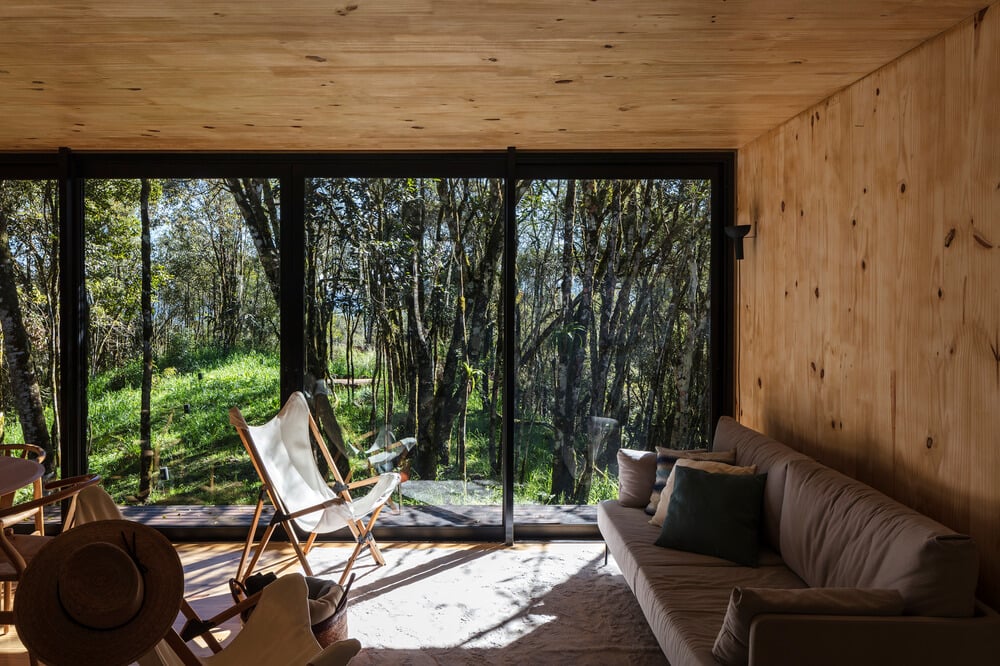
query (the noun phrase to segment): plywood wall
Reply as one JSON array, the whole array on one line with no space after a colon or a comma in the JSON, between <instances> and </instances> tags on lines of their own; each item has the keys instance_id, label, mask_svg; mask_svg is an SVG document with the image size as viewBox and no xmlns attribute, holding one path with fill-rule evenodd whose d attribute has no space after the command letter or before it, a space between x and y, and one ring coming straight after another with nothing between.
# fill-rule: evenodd
<instances>
[{"instance_id":1,"label":"plywood wall","mask_svg":"<svg viewBox=\"0 0 1000 666\"><path fill-rule=\"evenodd\" d=\"M977 539L981 555L980 596L1000 608L1000 4L996 4L740 149L738 161L738 223L754 225L737 276L737 412L739 419Z\"/></svg>"}]
</instances>

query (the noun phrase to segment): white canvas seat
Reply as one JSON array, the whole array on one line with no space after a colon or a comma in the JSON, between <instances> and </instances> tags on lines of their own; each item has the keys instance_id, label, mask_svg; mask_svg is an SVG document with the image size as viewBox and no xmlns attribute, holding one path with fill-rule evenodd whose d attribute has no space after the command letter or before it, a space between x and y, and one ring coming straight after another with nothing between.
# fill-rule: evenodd
<instances>
[{"instance_id":1,"label":"white canvas seat","mask_svg":"<svg viewBox=\"0 0 1000 666\"><path fill-rule=\"evenodd\" d=\"M294 392L279 413L264 425L249 426L237 407L230 409L230 421L237 431L263 484L236 577L241 583L250 575L277 526L283 527L307 575L313 574L306 556L318 534L326 534L345 528L349 529L357 543L340 579L340 585L345 582L356 558L366 547L379 565L385 564L378 546L372 537L371 530L380 512L401 481L398 473L385 473L362 481L346 484L340 475L302 393ZM274 514L259 543L254 549L255 536L266 497L274 507ZM334 480L329 484L320 472L313 447L314 443L323 457ZM367 494L358 498L352 497L351 491L364 486L371 486ZM309 535L305 543L301 543L294 527Z\"/></svg>"}]
</instances>

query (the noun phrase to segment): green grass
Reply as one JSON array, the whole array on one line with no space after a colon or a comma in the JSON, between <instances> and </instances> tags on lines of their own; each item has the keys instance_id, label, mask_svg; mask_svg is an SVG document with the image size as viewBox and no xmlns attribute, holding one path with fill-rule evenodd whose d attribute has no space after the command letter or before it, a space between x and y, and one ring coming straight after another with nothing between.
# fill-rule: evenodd
<instances>
[{"instance_id":1,"label":"green grass","mask_svg":"<svg viewBox=\"0 0 1000 666\"><path fill-rule=\"evenodd\" d=\"M228 409L238 405L251 423L271 418L278 408L278 366L276 358L253 353L243 353L207 361L204 367L184 373L177 372L171 365L154 376L151 404L152 443L158 457L158 465L169 469L170 481L157 482L149 501L155 503L223 504L254 502L259 482L235 431L229 423ZM140 390L127 386L118 390L92 391L90 398L90 468L105 477L105 486L116 500L125 501L138 493ZM100 388L101 381L91 385Z\"/></svg>"},{"instance_id":2,"label":"green grass","mask_svg":"<svg viewBox=\"0 0 1000 666\"><path fill-rule=\"evenodd\" d=\"M169 480L161 481L154 473L153 490L146 502L161 504L229 504L254 503L260 483L228 417L228 409L238 405L249 423L263 423L279 410L279 369L277 356L250 352L221 353L204 350L189 358L172 357L173 365L160 364L154 375L151 403L152 437L157 466L169 469ZM91 378L89 389L89 457L91 470L103 475L105 487L119 503L134 502L139 491L139 430L141 370L138 363L131 363ZM519 429L515 477L515 501L519 503L553 503L557 499L550 496L552 428L543 424L522 424ZM372 394L370 385L350 390L337 384L333 395L339 421L348 440L363 448L371 441L360 438L369 428ZM467 422L466 479L500 479L493 473L488 454L488 419L474 393ZM617 496L617 480L599 471L592 480L591 503ZM451 465L438 471L440 479L461 479L455 444L451 444ZM8 442L22 441L17 420L8 418L4 430ZM358 352L356 362L358 377L375 365L370 354ZM352 461L360 479L368 474L362 458ZM413 434L396 429L397 437ZM499 489L495 501L500 502Z\"/></svg>"}]
</instances>

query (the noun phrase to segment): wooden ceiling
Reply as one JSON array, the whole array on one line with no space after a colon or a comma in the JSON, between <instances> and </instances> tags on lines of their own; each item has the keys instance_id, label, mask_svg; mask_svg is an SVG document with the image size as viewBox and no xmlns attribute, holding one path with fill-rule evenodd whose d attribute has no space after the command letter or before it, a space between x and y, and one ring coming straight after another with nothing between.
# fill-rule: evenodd
<instances>
[{"instance_id":1,"label":"wooden ceiling","mask_svg":"<svg viewBox=\"0 0 1000 666\"><path fill-rule=\"evenodd\" d=\"M63 146L85 150L385 150L542 149L730 149L738 147L980 10L985 0L39 0L1 0L0 5L0 150L48 150Z\"/></svg>"}]
</instances>

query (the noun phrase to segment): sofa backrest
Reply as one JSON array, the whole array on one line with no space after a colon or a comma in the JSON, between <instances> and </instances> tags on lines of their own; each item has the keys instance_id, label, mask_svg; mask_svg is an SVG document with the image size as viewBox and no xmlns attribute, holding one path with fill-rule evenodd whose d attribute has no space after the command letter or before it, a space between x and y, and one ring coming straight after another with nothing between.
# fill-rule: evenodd
<instances>
[{"instance_id":1,"label":"sofa backrest","mask_svg":"<svg viewBox=\"0 0 1000 666\"><path fill-rule=\"evenodd\" d=\"M723 416L718 423L713 442L713 451L726 451L736 449L736 464L742 466L756 465L758 473L767 473L764 492L762 524L767 542L775 550L780 552L779 528L783 502L785 483L785 471L789 461L801 459L812 460L803 454L767 436L740 424L731 417Z\"/></svg>"},{"instance_id":2,"label":"sofa backrest","mask_svg":"<svg viewBox=\"0 0 1000 666\"><path fill-rule=\"evenodd\" d=\"M781 554L787 565L812 587L844 587L898 590L903 597L906 614L946 617L965 617L973 615L978 574L978 554L973 540L901 504L872 488L810 459L792 461L787 465L780 528Z\"/></svg>"}]
</instances>

